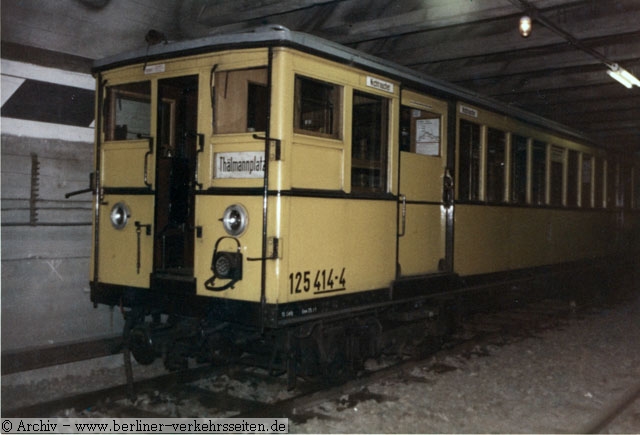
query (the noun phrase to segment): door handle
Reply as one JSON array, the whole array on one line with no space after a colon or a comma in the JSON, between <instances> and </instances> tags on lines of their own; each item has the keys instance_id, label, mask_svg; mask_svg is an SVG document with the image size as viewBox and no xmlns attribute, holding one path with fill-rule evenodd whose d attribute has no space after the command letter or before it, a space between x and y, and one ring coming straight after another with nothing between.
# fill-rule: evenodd
<instances>
[{"instance_id":1,"label":"door handle","mask_svg":"<svg viewBox=\"0 0 640 435\"><path fill-rule=\"evenodd\" d=\"M147 152L145 153L144 162L144 183L148 188L152 188L152 184L148 182L148 158L153 154L154 150L154 141L153 137L147 137L147 139L149 143L149 148Z\"/></svg>"},{"instance_id":2,"label":"door handle","mask_svg":"<svg viewBox=\"0 0 640 435\"><path fill-rule=\"evenodd\" d=\"M402 237L405 235L406 227L406 195L400 195L401 209L401 231L398 232L398 237Z\"/></svg>"},{"instance_id":3,"label":"door handle","mask_svg":"<svg viewBox=\"0 0 640 435\"><path fill-rule=\"evenodd\" d=\"M142 224L138 221L135 221L136 232L137 238L137 249L136 262L137 274L141 273L140 272L141 266L141 238L142 228L145 228L145 234L150 237L151 233L151 228L152 228L151 224Z\"/></svg>"},{"instance_id":4,"label":"door handle","mask_svg":"<svg viewBox=\"0 0 640 435\"><path fill-rule=\"evenodd\" d=\"M446 208L450 208L454 202L454 181L449 169L450 168L446 168L443 178L443 202Z\"/></svg>"}]
</instances>

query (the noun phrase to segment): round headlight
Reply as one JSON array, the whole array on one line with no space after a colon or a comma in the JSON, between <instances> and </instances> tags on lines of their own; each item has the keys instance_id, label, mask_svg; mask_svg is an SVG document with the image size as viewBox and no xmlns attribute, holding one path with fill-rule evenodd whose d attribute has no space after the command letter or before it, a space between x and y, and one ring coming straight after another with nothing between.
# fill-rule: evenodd
<instances>
[{"instance_id":1,"label":"round headlight","mask_svg":"<svg viewBox=\"0 0 640 435\"><path fill-rule=\"evenodd\" d=\"M245 208L239 204L235 204L226 208L222 220L223 226L225 230L229 235L234 236L240 235L245 231L248 224L248 214Z\"/></svg>"},{"instance_id":2,"label":"round headlight","mask_svg":"<svg viewBox=\"0 0 640 435\"><path fill-rule=\"evenodd\" d=\"M123 229L126 225L131 215L130 211L127 205L122 202L118 202L120 203L115 204L111 210L110 217L111 222L114 228L119 229Z\"/></svg>"}]
</instances>

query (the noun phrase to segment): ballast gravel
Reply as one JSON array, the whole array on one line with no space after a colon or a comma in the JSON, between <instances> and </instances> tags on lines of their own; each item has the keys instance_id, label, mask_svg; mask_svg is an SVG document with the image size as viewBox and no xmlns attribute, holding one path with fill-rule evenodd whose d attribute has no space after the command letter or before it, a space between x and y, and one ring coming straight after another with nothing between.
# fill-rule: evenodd
<instances>
[{"instance_id":1,"label":"ballast gravel","mask_svg":"<svg viewBox=\"0 0 640 435\"><path fill-rule=\"evenodd\" d=\"M597 427L598 423L617 402L640 391L640 299L636 298L624 304L598 310L567 321L561 326L504 346L489 345L472 354L435 356L407 373L370 384L359 395L366 399L347 407L348 398L315 406L315 416L303 422L292 422L289 431L299 433L584 433ZM633 403L604 429L604 433L640 433L640 393Z\"/></svg>"},{"instance_id":2,"label":"ballast gravel","mask_svg":"<svg viewBox=\"0 0 640 435\"><path fill-rule=\"evenodd\" d=\"M504 344L482 344L472 351L457 352L455 348L434 355L404 371L346 392L342 396L289 416L289 432L294 433L584 433L594 429L602 418L624 398L635 396L635 401L601 431L608 433L640 433L640 296L640 283L636 282L634 296L624 303L591 310L563 320L560 325ZM123 383L122 357L114 357L27 372L2 377L2 408L7 409L84 391ZM183 398L179 406L191 416L217 418L215 409ZM255 397L258 383L246 381L246 385L227 385L220 379L211 381L213 390L219 382L233 394ZM146 367L135 365L136 378L156 375L163 372L162 363ZM99 417L104 416L89 410L65 410L59 417ZM167 408L167 417L186 416L181 411L179 416ZM142 397L152 404L160 400Z\"/></svg>"}]
</instances>

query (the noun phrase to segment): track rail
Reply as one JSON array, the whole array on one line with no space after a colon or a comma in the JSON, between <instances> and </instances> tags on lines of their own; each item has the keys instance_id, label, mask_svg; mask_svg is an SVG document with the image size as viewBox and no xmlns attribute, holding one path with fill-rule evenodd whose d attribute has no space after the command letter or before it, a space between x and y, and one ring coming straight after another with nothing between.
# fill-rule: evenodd
<instances>
[{"instance_id":1,"label":"track rail","mask_svg":"<svg viewBox=\"0 0 640 435\"><path fill-rule=\"evenodd\" d=\"M640 399L640 383L637 383L615 402L606 408L583 428L577 430L576 433L594 434L601 433L623 413L627 409L637 400Z\"/></svg>"},{"instance_id":2,"label":"track rail","mask_svg":"<svg viewBox=\"0 0 640 435\"><path fill-rule=\"evenodd\" d=\"M54 417L71 409L85 417L103 416L116 417L167 417L167 411L161 406L170 402L173 412L180 416L193 415L193 404L201 404L205 411L228 417L284 417L305 419L316 404L351 396L356 400L369 384L389 376L407 376L415 366L425 364L425 357L432 357L434 352L423 353L421 347L408 349L405 354L387 358L388 363L373 370L361 372L357 378L338 385L307 381L298 382L298 387L290 392L285 392L286 376L274 377L254 367L240 366L215 367L205 366L186 371L172 373L155 378L135 382L133 386L139 400L131 400L131 385L126 384L38 404L12 409L3 409L3 417ZM462 321L459 333L438 352L441 357L449 354L472 355L488 344L503 345L535 335L537 331L555 328L571 315L571 306L565 301L545 301L494 313L477 313ZM239 386L244 389L248 385L255 385L256 389L242 396L233 390ZM433 362L430 370L437 372L446 372L448 368Z\"/></svg>"},{"instance_id":3,"label":"track rail","mask_svg":"<svg viewBox=\"0 0 640 435\"><path fill-rule=\"evenodd\" d=\"M52 366L70 363L117 354L122 350L122 335L118 334L101 338L89 340L82 340L64 343L51 346L40 347L2 352L1 359L1 374L5 375Z\"/></svg>"}]
</instances>

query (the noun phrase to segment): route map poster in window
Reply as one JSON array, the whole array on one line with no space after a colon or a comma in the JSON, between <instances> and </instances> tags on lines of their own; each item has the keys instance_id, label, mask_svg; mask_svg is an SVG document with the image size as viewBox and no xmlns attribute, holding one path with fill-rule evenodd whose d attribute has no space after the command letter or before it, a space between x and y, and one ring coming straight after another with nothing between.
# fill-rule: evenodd
<instances>
[{"instance_id":1,"label":"route map poster in window","mask_svg":"<svg viewBox=\"0 0 640 435\"><path fill-rule=\"evenodd\" d=\"M431 118L429 119L416 119L416 153L419 154L431 156L440 156L440 118Z\"/></svg>"}]
</instances>

